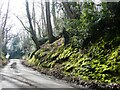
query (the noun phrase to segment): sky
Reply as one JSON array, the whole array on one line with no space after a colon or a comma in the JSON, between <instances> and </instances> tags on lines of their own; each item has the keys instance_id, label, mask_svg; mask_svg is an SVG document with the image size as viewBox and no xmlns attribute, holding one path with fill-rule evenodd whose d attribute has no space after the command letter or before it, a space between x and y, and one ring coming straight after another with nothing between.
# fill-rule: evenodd
<instances>
[{"instance_id":1,"label":"sky","mask_svg":"<svg viewBox=\"0 0 120 90\"><path fill-rule=\"evenodd\" d=\"M9 25L11 25L11 23L13 27L11 31L14 35L15 34L19 32L21 32L19 31L23 28L21 24L17 18L16 19L15 15L19 17L24 20L24 16L26 15L25 8L25 0L9 0L10 2L10 6L9 19L7 23ZM8 0L0 0L0 6L4 1L4 4L2 10L3 13L6 13L7 8L7 4ZM92 0L95 1L97 3L99 3L99 0ZM41 1L39 0L35 0L35 2ZM28 0L29 2L33 0ZM73 1L75 0L70 0Z\"/></svg>"},{"instance_id":2,"label":"sky","mask_svg":"<svg viewBox=\"0 0 120 90\"><path fill-rule=\"evenodd\" d=\"M3 2L3 6L2 11L4 13L6 13L7 7L7 5L8 1L10 1L10 8L9 15L9 19L7 23L7 24L11 25L11 23L13 27L11 31L14 35L15 34L19 32L23 29L23 27L20 22L16 17L17 15L22 21L23 19L23 22L27 19L25 18L26 14L26 9L25 4L25 0L5 0L0 0L0 6ZM34 0L28 0L28 2L32 2ZM35 2L41 1L39 0L35 0Z\"/></svg>"},{"instance_id":3,"label":"sky","mask_svg":"<svg viewBox=\"0 0 120 90\"><path fill-rule=\"evenodd\" d=\"M19 30L17 30L21 28L21 24L20 23L15 16L16 15L22 17L24 12L26 11L22 9L24 9L24 0L10 0L9 14L8 18L9 16L9 18L7 22L7 25L10 26L12 25L13 27L11 31L13 34L17 34L15 33L19 32ZM3 4L2 10L2 14L3 12L5 14L7 10L7 6L8 0L0 0L0 5Z\"/></svg>"},{"instance_id":4,"label":"sky","mask_svg":"<svg viewBox=\"0 0 120 90\"><path fill-rule=\"evenodd\" d=\"M24 0L10 0L10 6L11 6L11 14L10 17L13 23L15 24L14 28L13 28L13 33L16 33L20 31L18 29L22 28L22 26L18 19L16 18L16 16L19 16L20 18L23 18L26 13L25 13L25 4L24 4ZM14 14L16 14L14 15ZM17 15L15 16L15 15Z\"/></svg>"}]
</instances>

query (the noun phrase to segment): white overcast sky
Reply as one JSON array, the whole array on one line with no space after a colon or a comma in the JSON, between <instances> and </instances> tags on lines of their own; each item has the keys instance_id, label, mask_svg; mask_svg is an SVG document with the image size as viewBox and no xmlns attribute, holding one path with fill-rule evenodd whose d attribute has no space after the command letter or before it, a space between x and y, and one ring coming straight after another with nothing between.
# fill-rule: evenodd
<instances>
[{"instance_id":1,"label":"white overcast sky","mask_svg":"<svg viewBox=\"0 0 120 90\"><path fill-rule=\"evenodd\" d=\"M24 4L24 0L9 0L10 2L10 4L9 11L10 9L9 14L8 18L9 17L7 24L8 26L11 25L13 26L12 30L12 34L13 32L14 34L18 32L20 30L17 30L21 28L21 24L20 23L14 15L14 14L18 16L23 16L23 13L26 11L22 9L25 9L24 6L25 8ZM5 14L7 10L7 6L8 0L0 0L0 7L3 3L2 12L3 13Z\"/></svg>"},{"instance_id":2,"label":"white overcast sky","mask_svg":"<svg viewBox=\"0 0 120 90\"><path fill-rule=\"evenodd\" d=\"M25 13L26 15L25 8L25 0L9 0L10 2L10 8L9 17L10 17L7 23L7 24L11 24L15 27L12 28L12 33L16 33L19 32L22 27L21 23L19 21L14 15L14 14L20 17L20 18L24 18ZM6 13L7 5L8 0L0 0L0 8L3 2L3 6L2 11L4 13ZM94 0L92 0L97 2L95 3L99 3L99 0ZM36 2L41 0L35 0ZM29 2L33 0L28 0Z\"/></svg>"}]
</instances>

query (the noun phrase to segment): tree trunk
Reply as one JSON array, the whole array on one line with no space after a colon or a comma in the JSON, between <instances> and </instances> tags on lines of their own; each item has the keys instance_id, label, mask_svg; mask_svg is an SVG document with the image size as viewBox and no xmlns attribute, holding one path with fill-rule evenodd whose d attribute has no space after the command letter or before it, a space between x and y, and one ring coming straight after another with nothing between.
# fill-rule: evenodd
<instances>
[{"instance_id":1,"label":"tree trunk","mask_svg":"<svg viewBox=\"0 0 120 90\"><path fill-rule=\"evenodd\" d=\"M2 30L0 28L0 56L1 58L2 50L2 42L1 44L2 40Z\"/></svg>"},{"instance_id":2,"label":"tree trunk","mask_svg":"<svg viewBox=\"0 0 120 90\"><path fill-rule=\"evenodd\" d=\"M71 19L75 19L74 15L75 13L73 15L73 11L71 10L68 2L62 2L63 5L67 14L67 17Z\"/></svg>"},{"instance_id":3,"label":"tree trunk","mask_svg":"<svg viewBox=\"0 0 120 90\"><path fill-rule=\"evenodd\" d=\"M45 19L45 15L43 2L41 0L41 9L42 13L41 18L42 18L41 25L42 23L42 28L44 31L43 32L43 36L44 36L48 35L46 33L47 27Z\"/></svg>"},{"instance_id":4,"label":"tree trunk","mask_svg":"<svg viewBox=\"0 0 120 90\"><path fill-rule=\"evenodd\" d=\"M49 42L50 43L54 42L55 38L53 35L51 22L50 17L50 3L49 2L45 2L46 8L46 15L47 27L48 36Z\"/></svg>"},{"instance_id":5,"label":"tree trunk","mask_svg":"<svg viewBox=\"0 0 120 90\"><path fill-rule=\"evenodd\" d=\"M1 34L2 32L1 37L2 35L1 40L3 41L0 42L1 44L1 48L3 53L6 54L7 52L7 45L6 47L7 43L7 40L4 39L7 39L7 35L6 32L8 31L5 30L6 28L8 18L9 10L9 2L8 0L7 11L5 15L5 18L3 24Z\"/></svg>"},{"instance_id":6,"label":"tree trunk","mask_svg":"<svg viewBox=\"0 0 120 90\"><path fill-rule=\"evenodd\" d=\"M54 30L53 28L54 32L54 35L56 35L57 25L56 12L55 3L57 2L53 0L52 5L52 12L54 25Z\"/></svg>"},{"instance_id":7,"label":"tree trunk","mask_svg":"<svg viewBox=\"0 0 120 90\"><path fill-rule=\"evenodd\" d=\"M27 16L29 23L30 27L30 31L31 37L34 42L36 46L36 50L37 49L41 48L39 47L39 43L38 39L36 35L36 33L33 27L31 18L29 10L29 5L27 0L26 1L26 8Z\"/></svg>"},{"instance_id":8,"label":"tree trunk","mask_svg":"<svg viewBox=\"0 0 120 90\"><path fill-rule=\"evenodd\" d=\"M35 4L33 0L33 8L32 13L33 25L35 32L36 30L36 15L35 12L36 14L35 9Z\"/></svg>"}]
</instances>

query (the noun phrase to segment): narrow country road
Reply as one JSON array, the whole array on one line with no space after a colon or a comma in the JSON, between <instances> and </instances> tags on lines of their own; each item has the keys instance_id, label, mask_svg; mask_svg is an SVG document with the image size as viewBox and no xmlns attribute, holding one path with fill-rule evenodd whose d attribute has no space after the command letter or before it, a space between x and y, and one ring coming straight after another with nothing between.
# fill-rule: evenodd
<instances>
[{"instance_id":1,"label":"narrow country road","mask_svg":"<svg viewBox=\"0 0 120 90\"><path fill-rule=\"evenodd\" d=\"M0 86L3 86L1 87L0 88L73 88L72 86L60 80L57 80L49 78L49 76L44 75L39 73L39 72L33 70L22 65L20 60L18 59L11 59L9 64L2 69L1 68L0 79L1 79L0 82L1 83ZM16 68L11 68L11 64L14 63L14 62L18 63L16 64ZM82 88L81 90L83 90Z\"/></svg>"}]
</instances>

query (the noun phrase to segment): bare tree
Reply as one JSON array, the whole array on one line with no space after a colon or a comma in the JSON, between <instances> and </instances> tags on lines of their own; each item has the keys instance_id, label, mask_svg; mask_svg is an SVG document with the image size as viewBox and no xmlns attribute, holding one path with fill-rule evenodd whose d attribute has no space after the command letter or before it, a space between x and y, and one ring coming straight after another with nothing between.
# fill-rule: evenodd
<instances>
[{"instance_id":1,"label":"bare tree","mask_svg":"<svg viewBox=\"0 0 120 90\"><path fill-rule=\"evenodd\" d=\"M74 19L74 14L70 8L69 2L62 2L63 5L67 14L67 17L71 19Z\"/></svg>"},{"instance_id":2,"label":"bare tree","mask_svg":"<svg viewBox=\"0 0 120 90\"><path fill-rule=\"evenodd\" d=\"M41 11L41 15L39 20L37 21L38 31L41 39L42 36L43 37L47 36L46 30L47 32L47 27L45 17L45 6L42 1L38 4L41 6L39 6Z\"/></svg>"},{"instance_id":3,"label":"bare tree","mask_svg":"<svg viewBox=\"0 0 120 90\"><path fill-rule=\"evenodd\" d=\"M80 10L81 6L81 3L73 2L62 2L62 3L64 7L65 12L68 18L71 19L76 19L80 17L81 11L80 13L81 8ZM77 5L78 8L76 8Z\"/></svg>"},{"instance_id":4,"label":"bare tree","mask_svg":"<svg viewBox=\"0 0 120 90\"><path fill-rule=\"evenodd\" d=\"M32 9L33 7L32 12L32 18L33 24L33 28L36 32L36 18L35 5L34 0L33 1L33 5Z\"/></svg>"},{"instance_id":5,"label":"bare tree","mask_svg":"<svg viewBox=\"0 0 120 90\"><path fill-rule=\"evenodd\" d=\"M0 56L1 58L2 48L2 29L0 27ZM1 4L0 11L0 16L1 18L1 14L2 12L1 13L2 6Z\"/></svg>"},{"instance_id":6,"label":"bare tree","mask_svg":"<svg viewBox=\"0 0 120 90\"><path fill-rule=\"evenodd\" d=\"M4 40L2 49L5 55L7 54L7 45L10 39L11 41L12 38L8 36L9 31L13 28L12 27L11 25L10 27L6 28L4 32Z\"/></svg>"},{"instance_id":7,"label":"bare tree","mask_svg":"<svg viewBox=\"0 0 120 90\"><path fill-rule=\"evenodd\" d=\"M6 44L5 44L7 40L5 40L5 37L7 37L6 34L7 30L6 32L6 27L8 18L9 10L9 4L10 4L8 0L7 9L7 10L4 16L2 16L2 13L1 8L2 10L2 6L1 4L0 11L0 16L1 20L0 33L0 56L3 49L4 51L4 47L6 47ZM7 53L3 51L5 54ZM4 45L3 46L3 44L4 44Z\"/></svg>"},{"instance_id":8,"label":"bare tree","mask_svg":"<svg viewBox=\"0 0 120 90\"><path fill-rule=\"evenodd\" d=\"M29 9L29 5L28 0L26 0L26 7L27 17L29 22L30 30L29 30L31 34L31 37L34 42L36 46L36 50L37 49L41 48L39 46L39 42L37 36L36 38L36 33L33 27L33 26L30 13Z\"/></svg>"},{"instance_id":9,"label":"bare tree","mask_svg":"<svg viewBox=\"0 0 120 90\"><path fill-rule=\"evenodd\" d=\"M0 56L1 58L2 46L2 30L0 28Z\"/></svg>"},{"instance_id":10,"label":"bare tree","mask_svg":"<svg viewBox=\"0 0 120 90\"><path fill-rule=\"evenodd\" d=\"M40 21L38 22L36 22L38 29L39 38L42 38L43 36L43 28L39 27L42 26Z\"/></svg>"},{"instance_id":11,"label":"bare tree","mask_svg":"<svg viewBox=\"0 0 120 90\"><path fill-rule=\"evenodd\" d=\"M7 22L9 10L9 2L8 0L7 10L4 21L2 28L2 33L4 39L4 34Z\"/></svg>"},{"instance_id":12,"label":"bare tree","mask_svg":"<svg viewBox=\"0 0 120 90\"><path fill-rule=\"evenodd\" d=\"M52 5L52 12L54 25L54 29L53 30L55 35L56 33L57 25L56 12L56 1L53 0Z\"/></svg>"},{"instance_id":13,"label":"bare tree","mask_svg":"<svg viewBox=\"0 0 120 90\"><path fill-rule=\"evenodd\" d=\"M54 42L55 41L55 37L53 35L51 22L50 13L50 2L48 1L49 2L45 2L46 8L46 16L47 26L48 38L50 43Z\"/></svg>"},{"instance_id":14,"label":"bare tree","mask_svg":"<svg viewBox=\"0 0 120 90\"><path fill-rule=\"evenodd\" d=\"M41 13L42 23L41 21L42 28L44 32L43 33L44 35L42 36L46 35L47 25L45 19L45 17L44 6L41 0L41 7L42 15Z\"/></svg>"}]
</instances>

